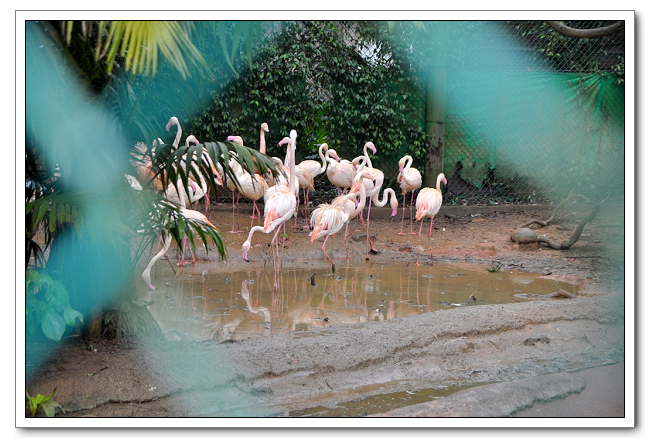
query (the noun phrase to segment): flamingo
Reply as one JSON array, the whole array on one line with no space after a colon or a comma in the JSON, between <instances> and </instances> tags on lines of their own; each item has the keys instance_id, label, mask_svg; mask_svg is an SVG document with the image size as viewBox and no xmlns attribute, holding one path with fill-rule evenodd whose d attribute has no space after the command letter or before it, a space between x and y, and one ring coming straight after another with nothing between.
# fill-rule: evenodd
<instances>
[{"instance_id":1,"label":"flamingo","mask_svg":"<svg viewBox=\"0 0 650 448\"><path fill-rule=\"evenodd\" d=\"M247 239L242 246L242 253L244 260L248 261L248 252L251 247L251 240L254 232L261 231L267 234L275 230L271 244L276 246L276 252L277 262L275 270L274 291L278 290L279 262L280 264L279 248L277 237L280 229L280 225L290 219L295 212L297 206L295 176L295 161L294 156L297 133L295 130L291 130L290 137L286 137L280 142L279 147L285 143L289 143L287 150L289 154L289 165L290 173L288 186L287 184L274 185L268 189L265 199L264 215L265 217L264 226L256 226L251 228Z\"/></svg>"},{"instance_id":2,"label":"flamingo","mask_svg":"<svg viewBox=\"0 0 650 448\"><path fill-rule=\"evenodd\" d=\"M207 217L199 212L186 208L186 206L193 197L187 198L184 194L184 190L181 183L177 192L173 189L176 193L176 197L168 187L169 196L173 196L171 200L180 206L180 213L187 219L194 221L204 228L206 226L211 227L216 230L216 227L209 221ZM157 260L163 257L169 248L171 242L172 236L169 232L165 237L162 249L151 259L141 276L148 287L153 291L155 288L151 281L150 271ZM137 190L142 190L140 183L132 176L126 174L130 187ZM197 192L192 187L189 191ZM180 197L178 194L180 191Z\"/></svg>"},{"instance_id":3,"label":"flamingo","mask_svg":"<svg viewBox=\"0 0 650 448\"><path fill-rule=\"evenodd\" d=\"M328 163L325 157L324 152L328 150L328 146L327 143L324 143L319 146L318 154L321 160L321 164L316 160L308 159L301 162L297 165L309 171L313 178L325 172L327 168Z\"/></svg>"},{"instance_id":4,"label":"flamingo","mask_svg":"<svg viewBox=\"0 0 650 448\"><path fill-rule=\"evenodd\" d=\"M349 223L349 219L354 215L360 214L364 206L366 196L364 179L372 179L370 172L363 172L358 174L350 189L350 193L338 196L329 204L320 204L312 213L311 218L311 222L313 229L310 235L311 242L320 237L324 237L324 241L321 249L325 257L332 265L332 270L334 273L335 267L334 261L326 253L325 248L328 238L341 230L345 224ZM344 237L347 252L347 233ZM357 194L360 198L356 200Z\"/></svg>"},{"instance_id":5,"label":"flamingo","mask_svg":"<svg viewBox=\"0 0 650 448\"><path fill-rule=\"evenodd\" d=\"M289 180L288 179L290 172L289 168L280 158L276 157L272 157L272 159L276 164L278 168L285 172L286 176L278 176L278 178L273 180L273 182L270 186L281 184L279 185L288 185ZM294 180L296 195L300 188L300 184L296 173L296 177ZM289 139L286 136L285 139Z\"/></svg>"},{"instance_id":6,"label":"flamingo","mask_svg":"<svg viewBox=\"0 0 650 448\"><path fill-rule=\"evenodd\" d=\"M265 134L270 131L269 130L268 125L267 123L262 123L260 129L260 153L262 154L266 154L266 147Z\"/></svg>"},{"instance_id":7,"label":"flamingo","mask_svg":"<svg viewBox=\"0 0 650 448\"><path fill-rule=\"evenodd\" d=\"M240 193L235 183L231 181L229 182L227 178L225 178L224 181L227 187L231 190L232 194L233 214L232 230L228 233L240 233L243 231L235 229L235 216L238 215L238 206L240 197ZM239 164L234 158L231 158L229 162L230 167L235 173L237 177L238 167L242 170L239 172L244 172L243 168ZM241 146L245 146L244 145L242 137L238 136L228 136L226 141L231 141ZM237 198L235 201L235 193L237 190Z\"/></svg>"},{"instance_id":8,"label":"flamingo","mask_svg":"<svg viewBox=\"0 0 650 448\"><path fill-rule=\"evenodd\" d=\"M352 163L348 160L342 160L334 149L329 149L325 154L328 164L326 171L326 174L330 182L337 187L337 194L341 194L341 189L345 193L351 186L356 173L356 169ZM327 157L330 153L333 158Z\"/></svg>"},{"instance_id":9,"label":"flamingo","mask_svg":"<svg viewBox=\"0 0 650 448\"><path fill-rule=\"evenodd\" d=\"M153 169L153 160L147 155L148 150L147 146L142 142L138 142L135 146L136 151L141 155L140 157L141 161L136 168L140 182L146 185L151 184L156 191L161 191L165 190L164 184L160 178L155 175L155 171ZM168 132L172 126L177 126L177 131L175 139L172 145L176 150L181 139L182 131L178 118L174 116L169 119L169 120L165 127ZM155 149L158 144L164 144L161 138L155 138L152 144L151 153L151 157L155 159Z\"/></svg>"},{"instance_id":10,"label":"flamingo","mask_svg":"<svg viewBox=\"0 0 650 448\"><path fill-rule=\"evenodd\" d=\"M158 144L163 144L162 139L158 138L153 140L150 158L150 155L145 143L139 142L135 145L135 149L139 154L139 161L135 163L138 176L141 182L151 186L156 190L162 192L164 197L173 202L183 207L189 207L191 203L194 203L204 196L207 186L203 178L200 187L194 179L190 179L188 187L189 193L189 197L180 179L177 181L176 185L169 183L165 188L160 176L156 176L153 167L153 163L151 157L155 157L155 149ZM173 116L168 125L179 123ZM179 265L184 264L184 251ZM192 135L188 139L192 138L196 140ZM195 261L193 254L193 263ZM180 138L178 133L177 137Z\"/></svg>"},{"instance_id":11,"label":"flamingo","mask_svg":"<svg viewBox=\"0 0 650 448\"><path fill-rule=\"evenodd\" d=\"M158 138L153 140L150 152L145 142L137 142L134 146L135 158L131 159L131 163L136 170L138 178L140 184L152 188L157 191L163 191L164 189L163 183L159 175L157 177L153 167L153 162L152 158L155 158L155 150L158 145L163 143L162 139Z\"/></svg>"},{"instance_id":12,"label":"flamingo","mask_svg":"<svg viewBox=\"0 0 650 448\"><path fill-rule=\"evenodd\" d=\"M166 130L168 131L170 130L172 126L177 126L177 131L176 136L172 144L172 146L176 149L178 149L178 145L179 145L182 134L182 130L179 121L177 117L174 116L170 118L170 119L166 125Z\"/></svg>"},{"instance_id":13,"label":"flamingo","mask_svg":"<svg viewBox=\"0 0 650 448\"><path fill-rule=\"evenodd\" d=\"M208 215L210 201L209 196L210 191L208 183L200 171L196 157L194 157L191 164L193 170L197 172L198 176L191 172L189 173L189 177L200 184L201 188L205 193L203 197L205 204L205 215ZM202 152L202 160L208 163L208 164L212 169L213 175L219 178L221 177L209 156L206 152ZM197 147L200 143L194 135L189 135L186 139L185 146L188 147L193 143ZM185 161L186 157L184 154L183 161ZM183 170L185 167L183 164L182 166Z\"/></svg>"},{"instance_id":14,"label":"flamingo","mask_svg":"<svg viewBox=\"0 0 650 448\"><path fill-rule=\"evenodd\" d=\"M411 166L413 159L410 155L406 155L399 160L399 173L397 177L397 180L400 186L403 196L403 212L401 230L397 235L404 235L403 228L403 224L405 212L405 201L407 193L411 192L410 219L410 230L409 234L414 234L412 227L412 210L415 191L421 187L422 181L422 177L419 171Z\"/></svg>"},{"instance_id":15,"label":"flamingo","mask_svg":"<svg viewBox=\"0 0 650 448\"><path fill-rule=\"evenodd\" d=\"M319 175L325 172L327 168L328 163L323 152L328 150L328 146L325 142L319 146L318 154L321 160L321 164L316 160L304 160L297 165L297 168L304 169L308 171L314 179ZM309 216L309 193L310 189L308 188L303 190L304 196L305 198L306 212L305 216ZM307 228L310 226L305 226L303 227Z\"/></svg>"},{"instance_id":16,"label":"flamingo","mask_svg":"<svg viewBox=\"0 0 650 448\"><path fill-rule=\"evenodd\" d=\"M251 217L251 228L257 211L258 221L261 217L261 212L258 207L256 202L265 196L266 191L269 188L265 179L261 175L257 174L252 175L244 170L239 164L234 164L234 171L239 183L238 194L241 194L253 201L253 211Z\"/></svg>"},{"instance_id":17,"label":"flamingo","mask_svg":"<svg viewBox=\"0 0 650 448\"><path fill-rule=\"evenodd\" d=\"M189 187L187 193L180 178L178 180L176 185L170 183L163 194L165 198L181 207L181 211L190 206L192 203L197 202L205 195L204 191L196 182L189 178ZM188 244L188 238L184 237L181 249L181 257L177 264L179 266L183 266L185 263L185 248ZM192 263L193 265L196 261L193 251L192 254ZM202 213L201 216L205 216Z\"/></svg>"},{"instance_id":18,"label":"flamingo","mask_svg":"<svg viewBox=\"0 0 650 448\"><path fill-rule=\"evenodd\" d=\"M307 211L308 203L307 204L308 196L308 191L315 191L315 188L312 173L304 166L299 164L295 166L295 171L296 177L298 181L298 192L302 189L303 191L304 205L306 224L302 228L310 228L308 220L308 215ZM288 164L288 158L289 154L287 152L287 157L284 164L285 168ZM295 223L293 227L297 227L297 213ZM301 203L299 201L298 205ZM295 158L295 151L294 156Z\"/></svg>"},{"instance_id":19,"label":"flamingo","mask_svg":"<svg viewBox=\"0 0 650 448\"><path fill-rule=\"evenodd\" d=\"M234 226L235 198L235 190L238 190L237 195L237 211L240 195L242 194L253 201L253 209L251 225L252 226L256 210L258 215L258 220L261 216L261 213L255 202L264 197L269 185L269 177L264 177L256 170L255 175L251 177L250 173L246 172L236 160L232 159L230 165L234 172L240 184L239 188L232 182L227 185L231 189L233 196L233 228L230 233L238 233L241 231L235 231ZM266 146L265 133L269 132L268 123L262 123L260 130L260 154L266 154ZM243 140L241 136L228 136L226 141L231 141L244 147Z\"/></svg>"},{"instance_id":20,"label":"flamingo","mask_svg":"<svg viewBox=\"0 0 650 448\"><path fill-rule=\"evenodd\" d=\"M440 209L442 202L442 193L440 183L443 182L446 186L447 182L444 173L440 173L437 177L436 188L425 187L418 193L416 201L416 221L421 220L418 242L420 241L424 218L428 216L431 220L429 232L428 236L431 240L432 234L432 225L434 217L435 217ZM419 252L418 255L418 260L415 265L419 265Z\"/></svg>"},{"instance_id":21,"label":"flamingo","mask_svg":"<svg viewBox=\"0 0 650 448\"><path fill-rule=\"evenodd\" d=\"M389 197L392 210L391 218L395 216L397 212L398 203L395 192L392 188L385 188L383 195L382 200L379 200L379 194L384 178L384 173L380 170L372 167L372 163L368 153L368 149L372 150L375 155L377 151L375 146L371 141L367 141L363 148L363 155L358 157L353 160L353 164L357 162L357 172L367 171L370 172L374 181L374 185L366 184L368 198L370 198L368 202L368 209L366 226L366 230L371 253L377 253L369 238L369 228L371 207L373 203L379 207L385 206Z\"/></svg>"},{"instance_id":22,"label":"flamingo","mask_svg":"<svg viewBox=\"0 0 650 448\"><path fill-rule=\"evenodd\" d=\"M152 290L156 289L153 283L152 285L150 271L157 260L164 256L169 248L173 236L169 233L165 236L163 247L151 260L141 275L142 278L147 286ZM206 216L199 212L191 209L181 208L180 213L187 219L193 221L203 227L210 227L216 230L216 227L210 222Z\"/></svg>"},{"instance_id":23,"label":"flamingo","mask_svg":"<svg viewBox=\"0 0 650 448\"><path fill-rule=\"evenodd\" d=\"M384 174L380 169L373 168L371 160L368 154L368 147L372 150L375 155L377 151L375 146L371 141L367 141L363 148L363 155L353 159L352 164L356 166L357 173L358 172L365 170L370 172L374 181L374 186L370 188L370 184L366 182L367 194L368 197L373 198L378 195L384 180ZM370 209L371 205L369 200L368 221L370 214Z\"/></svg>"}]
</instances>

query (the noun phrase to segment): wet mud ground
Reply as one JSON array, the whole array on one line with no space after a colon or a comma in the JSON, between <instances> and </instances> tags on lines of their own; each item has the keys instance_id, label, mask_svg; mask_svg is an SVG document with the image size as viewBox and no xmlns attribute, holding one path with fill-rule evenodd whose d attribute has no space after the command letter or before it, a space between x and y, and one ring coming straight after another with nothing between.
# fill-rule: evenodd
<instances>
[{"instance_id":1,"label":"wet mud ground","mask_svg":"<svg viewBox=\"0 0 650 448\"><path fill-rule=\"evenodd\" d=\"M602 213L586 226L579 241L567 251L512 243L509 236L517 226L532 219L549 219L552 207L444 207L434 221L433 240L427 239L428 219L420 242L417 235L399 235L401 212L391 221L389 210L373 208L369 234L377 253L369 254L365 234L351 234L349 248L350 259L389 264L415 263L419 251L421 264L468 263L512 267L579 285L578 295L573 298L463 307L375 322L319 328L223 343L216 340L197 342L134 339L83 341L77 337L68 338L43 363L28 359L26 386L30 394L50 394L56 386L56 399L67 412L61 417L345 417L624 417L623 374L625 366L623 268L624 239L622 213ZM250 264L241 259L241 245L248 233L231 234L232 216L229 204L212 204L209 216L221 231L229 252L227 261L219 262L213 249L207 255L207 260L228 269L262 267L271 237L262 234L263 247L250 250ZM289 243L283 251L283 266L327 266L318 242L310 243L307 229L288 229ZM558 241L568 241L581 215L565 213L548 227L532 229ZM329 241L328 252L340 267L347 262L341 236ZM245 229L250 225L250 209L243 205L236 224ZM179 275L192 273L191 264L180 270ZM200 248L197 255L206 261L206 249ZM176 260L175 248L168 253L171 260ZM44 358L48 346L35 354Z\"/></svg>"}]
</instances>

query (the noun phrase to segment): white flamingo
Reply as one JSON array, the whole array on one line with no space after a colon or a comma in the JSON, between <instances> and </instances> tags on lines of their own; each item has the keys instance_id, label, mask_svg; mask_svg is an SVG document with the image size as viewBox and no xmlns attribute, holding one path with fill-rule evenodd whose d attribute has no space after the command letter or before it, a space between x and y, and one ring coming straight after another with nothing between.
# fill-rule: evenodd
<instances>
[{"instance_id":1,"label":"white flamingo","mask_svg":"<svg viewBox=\"0 0 650 448\"><path fill-rule=\"evenodd\" d=\"M322 162L315 160L308 159L301 162L296 166L301 168L309 171L313 179L327 170L328 163L325 157L324 152L328 150L328 146L325 142L319 146L318 154ZM309 190L311 189L307 188L303 190L306 209L306 217L309 216ZM305 228L309 228L306 225Z\"/></svg>"},{"instance_id":2,"label":"white flamingo","mask_svg":"<svg viewBox=\"0 0 650 448\"><path fill-rule=\"evenodd\" d=\"M401 229L398 235L404 235L403 228L403 224L405 213L405 202L407 193L411 192L410 215L410 230L409 234L414 234L412 226L413 219L412 214L415 191L421 187L422 183L422 177L420 173L417 169L411 167L413 160L412 156L406 155L400 159L398 163L399 167L399 173L397 177L397 181L400 185L400 188L403 195L403 212Z\"/></svg>"},{"instance_id":3,"label":"white flamingo","mask_svg":"<svg viewBox=\"0 0 650 448\"><path fill-rule=\"evenodd\" d=\"M431 222L428 236L431 240L432 234L432 228L433 220L439 211L442 203L442 193L440 185L442 181L446 186L447 182L444 173L440 173L437 178L435 189L428 187L421 189L417 196L416 203L416 221L421 220L418 242L419 243L421 236L423 222L425 217L430 217ZM418 259L415 265L419 265L419 251L418 254Z\"/></svg>"},{"instance_id":4,"label":"white flamingo","mask_svg":"<svg viewBox=\"0 0 650 448\"><path fill-rule=\"evenodd\" d=\"M280 260L278 238L278 234L282 224L291 218L297 207L295 176L295 161L294 156L297 133L295 130L291 130L290 137L285 137L280 143L280 147L285 143L289 143L287 150L289 153L289 168L290 172L288 185L286 184L275 185L269 188L265 197L264 218L264 226L256 226L251 228L247 239L242 246L242 253L244 260L248 261L248 251L250 250L252 237L255 232L260 231L267 234L275 230L271 245L276 247L276 256L274 290L278 290L278 283Z\"/></svg>"},{"instance_id":5,"label":"white flamingo","mask_svg":"<svg viewBox=\"0 0 650 448\"><path fill-rule=\"evenodd\" d=\"M312 212L311 219L311 224L313 229L310 235L311 242L319 238L324 237L324 241L321 249L325 257L332 265L332 270L334 273L335 267L334 261L326 254L325 248L328 238L337 233L346 225L353 216L360 214L364 206L366 196L364 179L371 179L371 175L368 171L358 174L350 189L350 193L338 196L330 203L321 204ZM347 253L347 227L344 239L346 246L346 255Z\"/></svg>"},{"instance_id":6,"label":"white flamingo","mask_svg":"<svg viewBox=\"0 0 650 448\"><path fill-rule=\"evenodd\" d=\"M308 214L307 210L308 206L308 191L315 191L314 181L311 172L308 168L299 164L295 166L295 173L299 189L298 191L303 190L304 206L303 211L304 209L306 223L302 228L310 228L308 218ZM284 164L285 168L288 164L287 157L288 159L288 153ZM297 212L296 215L296 220L293 227L297 227ZM294 158L295 156L295 150L294 152Z\"/></svg>"},{"instance_id":7,"label":"white flamingo","mask_svg":"<svg viewBox=\"0 0 650 448\"><path fill-rule=\"evenodd\" d=\"M330 182L337 187L337 194L341 195L341 189L344 193L351 187L354 177L357 173L355 167L349 160L341 159L340 158L334 149L328 149L325 154L328 164L326 171L326 174Z\"/></svg>"},{"instance_id":8,"label":"white flamingo","mask_svg":"<svg viewBox=\"0 0 650 448\"><path fill-rule=\"evenodd\" d=\"M172 116L166 125L166 130L168 131L170 130L172 126L177 126L177 131L176 136L172 144L172 146L176 149L178 149L178 146L180 142L182 134L182 129L179 122L178 117Z\"/></svg>"},{"instance_id":9,"label":"white flamingo","mask_svg":"<svg viewBox=\"0 0 650 448\"><path fill-rule=\"evenodd\" d=\"M155 286L152 284L150 271L157 260L164 256L169 248L172 239L172 235L168 233L165 237L163 248L151 259L141 276L145 283L151 290L155 290ZM216 230L216 227L210 222L206 216L199 212L191 209L181 208L180 213L187 219L193 221L203 227L210 227Z\"/></svg>"}]
</instances>

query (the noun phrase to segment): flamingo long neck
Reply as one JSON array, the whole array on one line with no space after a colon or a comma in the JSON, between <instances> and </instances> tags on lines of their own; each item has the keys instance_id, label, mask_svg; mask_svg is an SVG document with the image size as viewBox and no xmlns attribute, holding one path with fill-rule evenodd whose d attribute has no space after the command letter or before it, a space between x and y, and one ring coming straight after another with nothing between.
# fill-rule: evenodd
<instances>
[{"instance_id":1,"label":"flamingo long neck","mask_svg":"<svg viewBox=\"0 0 650 448\"><path fill-rule=\"evenodd\" d=\"M289 163L290 175L289 181L290 185L290 193L295 196L296 193L296 188L295 181L296 177L295 172L295 154L296 140L292 137L287 153L288 163Z\"/></svg>"},{"instance_id":2,"label":"flamingo long neck","mask_svg":"<svg viewBox=\"0 0 650 448\"><path fill-rule=\"evenodd\" d=\"M335 153L333 149L327 149L329 150L325 151L325 158L329 167L330 165L333 167L336 165L337 161L334 157L330 157L330 153L334 152Z\"/></svg>"},{"instance_id":3,"label":"flamingo long neck","mask_svg":"<svg viewBox=\"0 0 650 448\"><path fill-rule=\"evenodd\" d=\"M369 168L373 168L372 163L368 154L368 152L367 150L370 145L369 142L365 144L363 149L364 157L367 162L368 169Z\"/></svg>"},{"instance_id":4,"label":"flamingo long neck","mask_svg":"<svg viewBox=\"0 0 650 448\"><path fill-rule=\"evenodd\" d=\"M365 182L363 182L363 178L360 178L359 181L360 182L358 194L359 196L357 205L354 213L354 217L361 213L365 205L366 197L366 195Z\"/></svg>"},{"instance_id":5,"label":"flamingo long neck","mask_svg":"<svg viewBox=\"0 0 650 448\"><path fill-rule=\"evenodd\" d=\"M260 153L262 154L266 154L266 149L265 132L263 128L261 128L260 131Z\"/></svg>"},{"instance_id":6,"label":"flamingo long neck","mask_svg":"<svg viewBox=\"0 0 650 448\"><path fill-rule=\"evenodd\" d=\"M410 156L405 156L406 162L406 164L404 168L404 171L408 171L410 168L412 164L413 158Z\"/></svg>"},{"instance_id":7,"label":"flamingo long neck","mask_svg":"<svg viewBox=\"0 0 650 448\"><path fill-rule=\"evenodd\" d=\"M379 194L373 197L373 202L376 206L381 207L385 206L387 204L388 200L391 195L396 201L397 199L396 194L392 188L384 188L383 193L382 199L381 201L377 198L379 198Z\"/></svg>"},{"instance_id":8,"label":"flamingo long neck","mask_svg":"<svg viewBox=\"0 0 650 448\"><path fill-rule=\"evenodd\" d=\"M442 173L440 173L437 178L436 188L440 193L441 191L441 185L440 187L441 182L444 177L444 174Z\"/></svg>"},{"instance_id":9,"label":"flamingo long neck","mask_svg":"<svg viewBox=\"0 0 650 448\"><path fill-rule=\"evenodd\" d=\"M360 155L361 159L356 167L357 174L358 173L360 173L365 168L368 161L367 156L367 154L365 157L361 156ZM359 158L355 158L352 162L354 165L354 160L356 160Z\"/></svg>"},{"instance_id":10,"label":"flamingo long neck","mask_svg":"<svg viewBox=\"0 0 650 448\"><path fill-rule=\"evenodd\" d=\"M175 139L172 144L176 150L177 149L180 142L182 134L182 129L180 125L180 123L176 123L177 129L177 131Z\"/></svg>"},{"instance_id":11,"label":"flamingo long neck","mask_svg":"<svg viewBox=\"0 0 650 448\"><path fill-rule=\"evenodd\" d=\"M326 160L326 157L324 153L324 148L326 148L329 146L325 143L324 143L320 145L319 150L318 152L322 162L322 166L320 170L321 174L325 172L328 164L328 160Z\"/></svg>"}]
</instances>

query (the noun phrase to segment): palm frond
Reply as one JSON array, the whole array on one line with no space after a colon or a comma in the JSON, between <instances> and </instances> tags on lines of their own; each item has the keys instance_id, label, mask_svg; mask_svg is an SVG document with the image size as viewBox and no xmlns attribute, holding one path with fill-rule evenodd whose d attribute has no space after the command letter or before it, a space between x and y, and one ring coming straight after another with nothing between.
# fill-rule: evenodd
<instances>
[{"instance_id":1,"label":"palm frond","mask_svg":"<svg viewBox=\"0 0 650 448\"><path fill-rule=\"evenodd\" d=\"M189 22L167 21L100 21L93 24L97 31L97 41L94 54L96 60L106 57L109 73L112 69L118 55L125 58L125 69L135 74L156 75L159 51L172 63L184 78L192 76L187 62L199 67L207 67L205 59L191 41L190 32L193 25ZM69 45L74 21L63 22L65 39Z\"/></svg>"},{"instance_id":2,"label":"palm frond","mask_svg":"<svg viewBox=\"0 0 650 448\"><path fill-rule=\"evenodd\" d=\"M262 22L256 21L237 21L232 24L232 37L229 43L227 28L232 23L228 22L215 22L216 31L214 36L217 36L223 54L229 66L235 75L239 75L235 66L236 57L241 45L244 45L249 67L253 65L252 61L253 51L263 32Z\"/></svg>"},{"instance_id":3,"label":"palm frond","mask_svg":"<svg viewBox=\"0 0 650 448\"><path fill-rule=\"evenodd\" d=\"M211 189L217 189L218 185L213 168L223 177L222 182L230 181L240 188L239 181L230 165L231 158L241 165L244 171L252 175L256 172L261 173L270 172L274 178L284 174L277 166L272 158L254 149L229 142L205 142L198 145L182 146L175 150L172 145L162 145L157 147L153 161L153 169L155 173L155 177L161 181L165 187L170 184L175 185L178 191L179 182L189 196L189 178L203 176ZM195 163L185 163L190 159Z\"/></svg>"},{"instance_id":4,"label":"palm frond","mask_svg":"<svg viewBox=\"0 0 650 448\"><path fill-rule=\"evenodd\" d=\"M135 207L139 212L131 224L133 229L139 229L138 231L146 236L140 243L136 250L134 265L146 249L155 243L160 235L165 236L170 233L180 246L184 237L188 237L193 249L196 249L193 239L194 233L200 238L206 251L209 251L209 239L213 241L219 254L220 259L224 259L227 254L227 249L222 237L217 228L203 215L192 210L184 209L173 203L166 200L153 191L141 190L132 190L131 198Z\"/></svg>"},{"instance_id":5,"label":"palm frond","mask_svg":"<svg viewBox=\"0 0 650 448\"><path fill-rule=\"evenodd\" d=\"M79 228L83 226L81 208L83 203L92 199L91 193L86 192L72 192L68 193L53 193L35 200L26 202L25 212L26 218L29 214L28 222L32 225L27 229L28 233L35 233L41 226L45 226L49 232L53 232L57 228L72 224Z\"/></svg>"}]
</instances>

